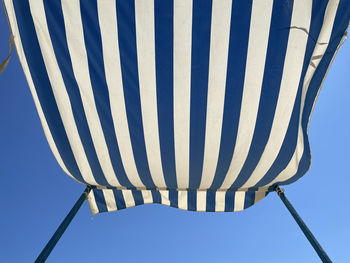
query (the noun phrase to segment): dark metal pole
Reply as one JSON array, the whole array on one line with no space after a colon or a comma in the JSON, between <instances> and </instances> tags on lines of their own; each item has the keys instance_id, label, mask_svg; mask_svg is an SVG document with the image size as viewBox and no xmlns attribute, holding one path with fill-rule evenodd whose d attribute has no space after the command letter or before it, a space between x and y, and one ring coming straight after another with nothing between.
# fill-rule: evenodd
<instances>
[{"instance_id":1,"label":"dark metal pole","mask_svg":"<svg viewBox=\"0 0 350 263\"><path fill-rule=\"evenodd\" d=\"M287 198L286 197L284 193L284 189L281 189L277 186L275 189L278 195L289 211L301 229L306 237L309 241L315 250L322 261L322 262L327 263L332 263L332 262L326 253L316 239L312 233L303 221Z\"/></svg>"},{"instance_id":2,"label":"dark metal pole","mask_svg":"<svg viewBox=\"0 0 350 263\"><path fill-rule=\"evenodd\" d=\"M47 258L65 231L72 220L76 214L91 190L91 186L87 186L86 188L77 201L73 207L60 225L56 231L47 244L38 257L35 262L40 263L45 262Z\"/></svg>"}]
</instances>

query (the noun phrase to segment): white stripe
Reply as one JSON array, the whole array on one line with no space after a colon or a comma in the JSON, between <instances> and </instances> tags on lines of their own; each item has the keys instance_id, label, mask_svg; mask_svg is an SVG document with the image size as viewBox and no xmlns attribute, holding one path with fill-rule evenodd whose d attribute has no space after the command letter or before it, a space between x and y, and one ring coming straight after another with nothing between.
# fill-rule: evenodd
<instances>
[{"instance_id":1,"label":"white stripe","mask_svg":"<svg viewBox=\"0 0 350 263\"><path fill-rule=\"evenodd\" d=\"M225 210L225 203L226 191L216 191L215 204L215 211L218 212L224 212Z\"/></svg>"},{"instance_id":2,"label":"white stripe","mask_svg":"<svg viewBox=\"0 0 350 263\"><path fill-rule=\"evenodd\" d=\"M113 191L114 190L109 189L106 189L102 190L102 194L103 193L107 208L108 212L115 211L117 210L116 201Z\"/></svg>"},{"instance_id":3,"label":"white stripe","mask_svg":"<svg viewBox=\"0 0 350 263\"><path fill-rule=\"evenodd\" d=\"M159 192L161 196L161 202L163 205L167 205L170 206L169 193L169 191L165 190L160 190Z\"/></svg>"},{"instance_id":4,"label":"white stripe","mask_svg":"<svg viewBox=\"0 0 350 263\"><path fill-rule=\"evenodd\" d=\"M157 187L166 187L166 186L163 174L160 149L158 129L157 101L156 84L155 59L155 44L154 21L154 1L135 0L135 7L136 36L137 46L138 67L139 77L139 84L143 126L147 157L152 178Z\"/></svg>"},{"instance_id":5,"label":"white stripe","mask_svg":"<svg viewBox=\"0 0 350 263\"><path fill-rule=\"evenodd\" d=\"M131 183L136 187L145 187L139 177L135 162L131 143L126 111L122 78L120 61L118 33L117 20L116 5L115 1L98 1L98 11L102 42L106 79L108 87L111 107L112 116L122 162L127 176Z\"/></svg>"},{"instance_id":6,"label":"white stripe","mask_svg":"<svg viewBox=\"0 0 350 263\"><path fill-rule=\"evenodd\" d=\"M149 190L143 190L141 191L144 202L144 204L148 204L153 203L153 201L152 192Z\"/></svg>"},{"instance_id":7,"label":"white stripe","mask_svg":"<svg viewBox=\"0 0 350 263\"><path fill-rule=\"evenodd\" d=\"M189 150L190 144L189 140L190 136L190 98L191 88L190 84L191 78L191 57L192 25L192 1L184 0L174 1L174 81L174 138L175 150L176 172L178 187L182 189L187 188L189 184Z\"/></svg>"},{"instance_id":8,"label":"white stripe","mask_svg":"<svg viewBox=\"0 0 350 263\"><path fill-rule=\"evenodd\" d=\"M206 197L207 191L197 191L197 195L196 193L197 199L197 209L195 210L205 212L206 210Z\"/></svg>"},{"instance_id":9,"label":"white stripe","mask_svg":"<svg viewBox=\"0 0 350 263\"><path fill-rule=\"evenodd\" d=\"M180 209L187 210L188 206L188 196L187 191L180 190L179 192L178 190L178 208Z\"/></svg>"},{"instance_id":10,"label":"white stripe","mask_svg":"<svg viewBox=\"0 0 350 263\"><path fill-rule=\"evenodd\" d=\"M299 123L298 134L298 139L296 148L292 158L285 169L270 183L267 185L272 185L277 182L281 182L285 181L289 179L295 175L298 169L300 160L304 152L304 139L302 127L301 119L304 109L305 100L309 85L315 71L321 59L313 62L316 68L310 65L307 70L304 80L300 107L301 107ZM316 46L313 52L312 56L322 55L323 56L329 44L321 44L324 43L329 43L336 14L339 3L339 1L329 1L326 9L322 28L318 37Z\"/></svg>"},{"instance_id":11,"label":"white stripe","mask_svg":"<svg viewBox=\"0 0 350 263\"><path fill-rule=\"evenodd\" d=\"M57 161L65 173L73 179L77 181L69 172L64 163L61 157L54 140L53 139L52 135L47 123L37 94L34 85L23 49L19 32L17 24L16 17L12 1L4 0L4 2L8 16L9 21L11 28L11 30L14 36L14 40L18 56L20 61L28 83L40 120L46 137L48 141L50 147Z\"/></svg>"},{"instance_id":12,"label":"white stripe","mask_svg":"<svg viewBox=\"0 0 350 263\"><path fill-rule=\"evenodd\" d=\"M79 0L62 0L62 8L64 19L67 41L69 51L71 58L73 70L79 89L92 139L96 152L99 161L105 177L109 184L113 186L121 186L116 177L112 166L111 161L97 111L93 93L90 81L89 69L87 56L85 48L83 29L80 11L80 5Z\"/></svg>"},{"instance_id":13,"label":"white stripe","mask_svg":"<svg viewBox=\"0 0 350 263\"><path fill-rule=\"evenodd\" d=\"M130 190L122 190L122 195L123 195L126 207L127 208L135 206L135 203L134 198L132 194L132 191Z\"/></svg>"},{"instance_id":14,"label":"white stripe","mask_svg":"<svg viewBox=\"0 0 350 263\"><path fill-rule=\"evenodd\" d=\"M97 184L94 178L91 170L78 132L73 114L71 105L59 67L56 60L48 29L43 3L42 1L32 0L29 2L32 15L35 19L33 19L35 28L39 42L45 65L59 111L68 139L72 149L79 168L84 179L86 181L91 184Z\"/></svg>"},{"instance_id":15,"label":"white stripe","mask_svg":"<svg viewBox=\"0 0 350 263\"><path fill-rule=\"evenodd\" d=\"M308 39L308 35L302 30L291 29L289 35L283 72L275 113L268 141L266 145L263 153L257 166L242 188L252 187L262 179L276 159L283 143L289 124L293 109L299 85L302 70L306 47ZM291 27L299 27L304 28L309 31L312 7L312 2L301 0L295 0L293 6L293 12L291 20Z\"/></svg>"},{"instance_id":16,"label":"white stripe","mask_svg":"<svg viewBox=\"0 0 350 263\"><path fill-rule=\"evenodd\" d=\"M221 188L226 189L230 187L237 177L245 161L249 151L255 127L260 98L267 49L271 16L272 12L273 0L267 0L265 1L253 1L249 37L244 85L238 130L235 148L229 169Z\"/></svg>"},{"instance_id":17,"label":"white stripe","mask_svg":"<svg viewBox=\"0 0 350 263\"><path fill-rule=\"evenodd\" d=\"M201 180L200 189L205 189L210 187L214 177L218 159L220 146L222 123L225 97L226 79L227 66L231 16L232 0L214 0L212 8L212 16L210 46L209 75L207 104L206 125L205 145L202 178Z\"/></svg>"},{"instance_id":18,"label":"white stripe","mask_svg":"<svg viewBox=\"0 0 350 263\"><path fill-rule=\"evenodd\" d=\"M234 208L234 212L243 210L244 209L244 205L246 192L244 191L236 191L235 193Z\"/></svg>"},{"instance_id":19,"label":"white stripe","mask_svg":"<svg viewBox=\"0 0 350 263\"><path fill-rule=\"evenodd\" d=\"M88 201L91 212L93 216L99 213L98 206L97 206L94 194L94 192L95 191L91 190L88 196Z\"/></svg>"},{"instance_id":20,"label":"white stripe","mask_svg":"<svg viewBox=\"0 0 350 263\"><path fill-rule=\"evenodd\" d=\"M325 12L322 28L318 37L317 42L317 43L313 52L312 57L318 56L322 56L317 59L312 61L315 66L316 67L313 67L309 65L304 81L304 86L308 87L315 71L315 70L322 59L325 52L328 47L328 43L329 43L332 32L333 27L339 3L339 0L331 0L333 1L329 1Z\"/></svg>"},{"instance_id":21,"label":"white stripe","mask_svg":"<svg viewBox=\"0 0 350 263\"><path fill-rule=\"evenodd\" d=\"M267 185L273 185L274 183L283 181L295 175L298 169L299 163L304 151L304 140L302 132L302 128L299 124L298 133L297 145L295 151L290 161L285 169L271 182Z\"/></svg>"}]
</instances>

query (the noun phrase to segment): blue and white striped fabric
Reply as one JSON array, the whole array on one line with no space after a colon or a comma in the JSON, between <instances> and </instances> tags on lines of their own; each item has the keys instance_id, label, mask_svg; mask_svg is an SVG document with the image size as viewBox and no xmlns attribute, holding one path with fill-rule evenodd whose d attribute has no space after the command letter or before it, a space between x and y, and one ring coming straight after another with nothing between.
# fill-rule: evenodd
<instances>
[{"instance_id":1,"label":"blue and white striped fabric","mask_svg":"<svg viewBox=\"0 0 350 263\"><path fill-rule=\"evenodd\" d=\"M247 208L263 198L274 186L292 183L301 177L309 169L311 156L307 132L310 116L321 85L334 56L344 39L350 16L350 0L104 0L4 0L19 57L36 105L48 142L57 160L65 172L77 181L95 187L88 197L92 213L112 211L147 203L159 203L191 211L237 211Z\"/></svg>"}]
</instances>

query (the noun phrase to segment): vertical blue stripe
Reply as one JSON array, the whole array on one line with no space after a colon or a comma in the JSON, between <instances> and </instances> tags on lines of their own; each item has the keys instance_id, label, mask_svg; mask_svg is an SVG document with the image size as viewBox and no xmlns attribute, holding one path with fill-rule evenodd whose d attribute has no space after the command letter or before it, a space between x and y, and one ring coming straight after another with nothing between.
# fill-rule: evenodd
<instances>
[{"instance_id":1,"label":"vertical blue stripe","mask_svg":"<svg viewBox=\"0 0 350 263\"><path fill-rule=\"evenodd\" d=\"M314 102L317 97L318 92L321 87L322 82L338 46L349 24L350 12L350 1L346 0L347 1L340 1L337 11L336 17L334 23L330 40L327 49L314 74L310 83L306 98L304 109L302 117L302 124L304 140L304 152L299 164L299 168L297 172L294 176L287 180L280 184L288 184L292 183L297 180L303 175L305 174L310 167L311 157L310 147L308 138L307 129Z\"/></svg>"},{"instance_id":2,"label":"vertical blue stripe","mask_svg":"<svg viewBox=\"0 0 350 263\"><path fill-rule=\"evenodd\" d=\"M234 210L235 193L234 191L227 191L225 197L225 212L233 212Z\"/></svg>"},{"instance_id":3,"label":"vertical blue stripe","mask_svg":"<svg viewBox=\"0 0 350 263\"><path fill-rule=\"evenodd\" d=\"M298 90L289 125L283 142L280 150L275 160L267 172L261 180L253 187L248 190L257 190L257 188L266 185L277 177L287 166L293 155L296 148L299 122L300 110L300 106L302 87L302 83Z\"/></svg>"},{"instance_id":4,"label":"vertical blue stripe","mask_svg":"<svg viewBox=\"0 0 350 263\"><path fill-rule=\"evenodd\" d=\"M137 190L132 190L132 194L134 199L135 205L135 206L144 204L144 201L141 191Z\"/></svg>"},{"instance_id":5,"label":"vertical blue stripe","mask_svg":"<svg viewBox=\"0 0 350 263\"><path fill-rule=\"evenodd\" d=\"M91 85L93 90L96 107L104 135L113 168L120 184L127 187L133 187L126 175L122 162L115 132L113 125L113 122L109 98L109 94L105 76L103 57L102 44L99 25L96 0L86 1L81 2L81 15L83 27L85 44L88 61Z\"/></svg>"},{"instance_id":6,"label":"vertical blue stripe","mask_svg":"<svg viewBox=\"0 0 350 263\"><path fill-rule=\"evenodd\" d=\"M235 146L243 91L248 44L250 25L250 21L252 5L252 0L245 1L233 1L231 20L230 37L229 44L228 59L225 97L221 139L218 161L214 178L211 189L218 189L222 184L225 178L231 162Z\"/></svg>"},{"instance_id":7,"label":"vertical blue stripe","mask_svg":"<svg viewBox=\"0 0 350 263\"><path fill-rule=\"evenodd\" d=\"M115 197L116 205L118 210L125 209L126 207L125 201L121 190L119 190L113 189L114 197Z\"/></svg>"},{"instance_id":8,"label":"vertical blue stripe","mask_svg":"<svg viewBox=\"0 0 350 263\"><path fill-rule=\"evenodd\" d=\"M206 211L209 212L215 212L215 208L216 204L215 205L216 199L216 191L214 191L208 190L206 196Z\"/></svg>"},{"instance_id":9,"label":"vertical blue stripe","mask_svg":"<svg viewBox=\"0 0 350 263\"><path fill-rule=\"evenodd\" d=\"M165 182L167 187L177 189L175 161L174 134L173 105L173 4L173 0L155 0L154 10L155 16L155 52L156 56L155 60L156 66L157 108L158 106L158 122L160 146L162 164Z\"/></svg>"},{"instance_id":10,"label":"vertical blue stripe","mask_svg":"<svg viewBox=\"0 0 350 263\"><path fill-rule=\"evenodd\" d=\"M253 205L254 205L255 199L255 192L253 191L248 191L245 193L244 208L245 209Z\"/></svg>"},{"instance_id":11,"label":"vertical blue stripe","mask_svg":"<svg viewBox=\"0 0 350 263\"><path fill-rule=\"evenodd\" d=\"M138 71L136 40L135 9L135 5L134 0L121 0L116 3L119 44L120 58L123 82L124 96L130 135L136 166L142 183L148 188L156 188L150 174L148 163L143 129L141 108Z\"/></svg>"},{"instance_id":12,"label":"vertical blue stripe","mask_svg":"<svg viewBox=\"0 0 350 263\"><path fill-rule=\"evenodd\" d=\"M154 190L152 190L151 193L152 193L153 203L156 203L161 204L161 196L159 192L160 191Z\"/></svg>"},{"instance_id":13,"label":"vertical blue stripe","mask_svg":"<svg viewBox=\"0 0 350 263\"><path fill-rule=\"evenodd\" d=\"M187 193L187 197L188 201L187 206L187 210L192 211L196 211L197 209L197 191L195 190L188 190Z\"/></svg>"},{"instance_id":14,"label":"vertical blue stripe","mask_svg":"<svg viewBox=\"0 0 350 263\"><path fill-rule=\"evenodd\" d=\"M178 208L178 191L176 190L169 190L169 194L170 206L177 208Z\"/></svg>"},{"instance_id":15,"label":"vertical blue stripe","mask_svg":"<svg viewBox=\"0 0 350 263\"><path fill-rule=\"evenodd\" d=\"M105 200L105 198L103 194L103 191L99 189L93 189L93 192L95 197L95 201L99 211L99 213L106 212L108 212L107 206Z\"/></svg>"},{"instance_id":16,"label":"vertical blue stripe","mask_svg":"<svg viewBox=\"0 0 350 263\"><path fill-rule=\"evenodd\" d=\"M244 164L237 178L231 187L233 189L239 188L248 180L258 163L264 150L269 137L273 121L280 88L287 45L288 44L289 30L293 8L291 2L278 1L274 1L272 13L269 38L265 64L265 68L260 98L258 113L254 133L251 144L250 149Z\"/></svg>"},{"instance_id":17,"label":"vertical blue stripe","mask_svg":"<svg viewBox=\"0 0 350 263\"><path fill-rule=\"evenodd\" d=\"M78 167L64 128L51 86L46 70L36 33L29 7L28 1L18 0L13 1L19 31L24 52L35 88L46 120L57 148L64 163L71 175L75 177L78 181L86 183L82 177Z\"/></svg>"},{"instance_id":18,"label":"vertical blue stripe","mask_svg":"<svg viewBox=\"0 0 350 263\"><path fill-rule=\"evenodd\" d=\"M190 122L190 156L189 179L189 186L191 189L195 189L199 187L201 179L203 164L205 137L206 121L207 99L208 84L209 62L210 40L211 24L212 0L194 0L193 5L192 43L191 72L191 89Z\"/></svg>"},{"instance_id":19,"label":"vertical blue stripe","mask_svg":"<svg viewBox=\"0 0 350 263\"><path fill-rule=\"evenodd\" d=\"M109 185L105 178L98 159L92 140L85 114L78 86L75 78L69 53L61 5L60 1L49 1L51 2L44 1L44 5L45 9L48 27L56 59L61 72L64 83L70 100L75 121L84 150L91 168L91 170L96 181L100 185L110 186Z\"/></svg>"},{"instance_id":20,"label":"vertical blue stripe","mask_svg":"<svg viewBox=\"0 0 350 263\"><path fill-rule=\"evenodd\" d=\"M314 1L313 6L309 31L309 35L304 58L303 67L301 75L300 80L298 91L293 111L286 136L283 143L280 151L276 159L271 167L264 177L256 184L254 188L260 187L268 184L276 178L286 167L290 161L293 155L296 148L297 142L300 113L301 95L304 82L305 75L310 62L311 57L316 44L315 36L318 36L322 27L324 16L325 10L327 6L327 2L323 1ZM293 30L300 30L298 29L290 29Z\"/></svg>"}]
</instances>

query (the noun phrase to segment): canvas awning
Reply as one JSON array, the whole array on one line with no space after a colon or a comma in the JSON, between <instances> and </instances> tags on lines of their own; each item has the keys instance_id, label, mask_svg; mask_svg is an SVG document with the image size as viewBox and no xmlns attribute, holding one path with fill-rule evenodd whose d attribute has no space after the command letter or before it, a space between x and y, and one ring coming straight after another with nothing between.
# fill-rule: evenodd
<instances>
[{"instance_id":1,"label":"canvas awning","mask_svg":"<svg viewBox=\"0 0 350 263\"><path fill-rule=\"evenodd\" d=\"M260 200L277 185L290 184L303 176L310 167L311 157L307 131L312 110L324 78L338 48L344 39L350 16L350 1L283 0L279 1L215 0L102 0L56 0L52 1L26 0L4 0L17 51L37 108L47 140L58 162L66 173L77 181L94 187L89 196L89 203L93 214L121 209L146 203L159 203L187 210L200 211L237 211L247 208Z\"/></svg>"}]
</instances>

